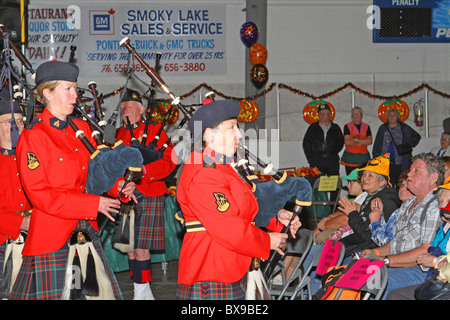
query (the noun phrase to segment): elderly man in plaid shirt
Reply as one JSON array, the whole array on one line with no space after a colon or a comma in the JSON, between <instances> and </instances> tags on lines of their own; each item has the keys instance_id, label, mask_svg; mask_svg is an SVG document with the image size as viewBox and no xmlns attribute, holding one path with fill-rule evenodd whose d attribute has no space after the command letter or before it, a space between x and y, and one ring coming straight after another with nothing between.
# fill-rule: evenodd
<instances>
[{"instance_id":1,"label":"elderly man in plaid shirt","mask_svg":"<svg viewBox=\"0 0 450 320\"><path fill-rule=\"evenodd\" d=\"M394 232L394 237L391 241L384 245L375 249L367 250L363 251L362 256L371 253L383 257L389 267L389 278L384 297L392 290L421 283L425 280L427 272L417 265L416 259L418 255L426 253L428 248L431 244L436 230L439 226L441 222L439 204L439 193L433 190L443 183L445 167L441 159L430 153L422 153L413 157L407 180L407 187L414 196L404 202L400 208L396 226Z\"/></svg>"}]
</instances>

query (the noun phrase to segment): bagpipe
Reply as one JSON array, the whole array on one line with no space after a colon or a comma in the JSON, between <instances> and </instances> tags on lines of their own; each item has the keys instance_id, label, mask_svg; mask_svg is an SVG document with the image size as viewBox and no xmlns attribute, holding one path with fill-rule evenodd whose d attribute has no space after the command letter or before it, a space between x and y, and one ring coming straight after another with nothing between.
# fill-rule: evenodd
<instances>
[{"instance_id":1,"label":"bagpipe","mask_svg":"<svg viewBox=\"0 0 450 320\"><path fill-rule=\"evenodd\" d=\"M152 82L151 80L151 86L149 90L150 93L149 96L147 108L147 118L146 116L144 131L142 137L141 143L144 145L146 144L148 127L150 123L150 115L153 102L155 93L153 80ZM155 146L164 127L172 112L173 108L172 106L171 106L167 113L165 118L164 119L163 124L152 142L152 145ZM154 69L159 75L160 65L160 60L162 56L163 55L159 52L156 53L155 65Z\"/></svg>"},{"instance_id":2,"label":"bagpipe","mask_svg":"<svg viewBox=\"0 0 450 320\"><path fill-rule=\"evenodd\" d=\"M74 107L83 120L87 121L92 130L92 134L97 146L94 146L82 130L81 131L73 120L78 117L73 115L68 117L68 122L80 140L89 152L90 156L86 186L86 191L92 194L101 195L109 191L115 184L119 178L125 177L125 182L123 188L131 181L138 178L142 175L142 167L143 161L142 156L139 151L134 148L125 146L121 141L105 141L103 128L93 119L89 116L85 110L80 96L78 95L76 103ZM11 85L14 79L22 84L24 90L30 91L29 87L34 87L24 81L16 74L11 66L11 56L8 49L12 49L16 56L27 70L33 75L35 74L31 64L9 38L9 34L5 30L4 26L0 25L0 33L3 39L5 50L5 58L3 62L1 88L7 80L11 94L12 90ZM28 124L33 119L35 99L30 95L25 113ZM15 131L17 134L16 141L18 140L19 132L16 124L12 122L11 131L11 136ZM69 62L74 63L74 59L76 47L71 45L71 51ZM11 100L17 96L9 94L7 99ZM102 229L99 229L99 234L101 234ZM121 195L120 190L118 199ZM7 73L7 77L3 75Z\"/></svg>"},{"instance_id":3,"label":"bagpipe","mask_svg":"<svg viewBox=\"0 0 450 320\"><path fill-rule=\"evenodd\" d=\"M159 147L157 144L160 138L160 134L164 129L171 115L175 108L183 114L183 117L177 126L175 131L183 127L187 121L191 118L195 110L192 106L185 106L180 102L180 98L175 96L159 75L158 71L159 67L159 60L160 56L157 53L156 58L155 68L151 67L136 51L134 47L130 44L130 40L126 37L120 41L120 45L128 49L129 55L137 60L143 68L146 74L151 80L151 86L156 86L170 97L171 101L171 105L167 112L157 133L153 139L146 146L147 136L147 129L150 117L150 109L153 98L153 90L151 90L145 128L141 141L137 140L132 141L131 145L139 149L144 157L144 164L162 158L164 152L172 141L175 134L173 134ZM173 171L165 178L162 180L166 181L173 177L177 172L179 165L177 165Z\"/></svg>"},{"instance_id":4,"label":"bagpipe","mask_svg":"<svg viewBox=\"0 0 450 320\"><path fill-rule=\"evenodd\" d=\"M153 88L155 82L160 88L165 84L158 74L160 54L157 54L157 58L155 64L155 68L151 68L135 51L133 55L148 72L152 74L152 84L150 87L150 97L144 131L141 140L135 137L129 125L131 138L130 147L125 146L121 141L117 142L115 138L116 130L116 126L121 100L119 102L108 121L104 121L101 106L102 95L97 92L97 86L95 82L90 82L88 86L93 98L93 102L94 112L90 114L86 111L80 95L78 95L75 109L90 125L92 132L92 136L98 147L91 155L88 174L91 170L91 162L93 172L99 172L100 176L90 178L89 174L86 188L89 193L100 194L109 190L114 184L117 176L120 172L111 172L112 168L123 170L123 166L113 164L119 162L123 165L127 165L124 186L129 182L142 177L142 171L135 168L141 169L143 165L161 159L165 150L170 144L172 137L170 137L159 149L157 143L164 128L170 116L171 111L166 114L164 120L152 141L148 142L147 130L150 123L150 110L152 103L154 93ZM183 107L185 118L180 122L179 128L191 117L192 111ZM101 236L108 219L105 218L100 224L98 235ZM76 134L87 145L89 140L81 134ZM128 65L129 74L127 83L132 72L133 68L130 61ZM127 87L126 84L121 93L121 98ZM92 146L86 146L91 153L93 150ZM139 166L134 165L138 157L139 159ZM175 169L169 176L173 175L177 171ZM76 48L70 47L73 53ZM71 61L75 55L71 54ZM173 102L170 111L173 109Z\"/></svg>"},{"instance_id":5,"label":"bagpipe","mask_svg":"<svg viewBox=\"0 0 450 320\"><path fill-rule=\"evenodd\" d=\"M193 114L192 108L189 109L180 102L180 98L175 96L169 88L162 79L155 68L150 67L140 55L136 52L135 48L131 45L128 37L125 37L118 43L122 46L129 50L129 54L136 58L136 59L141 65L144 68L145 72L150 78L152 80L152 84L156 85L161 90L167 94L172 100L171 102L172 106L176 106L183 114L184 118L183 124L191 118ZM167 143L163 144L166 145Z\"/></svg>"},{"instance_id":6,"label":"bagpipe","mask_svg":"<svg viewBox=\"0 0 450 320\"><path fill-rule=\"evenodd\" d=\"M272 218L277 215L278 211L285 206L288 201L295 197L295 204L293 210L293 214L287 226L284 226L281 232L288 234L288 240L291 236L289 230L291 223L300 213L304 206L310 206L312 202L312 189L310 184L305 178L289 176L286 171L280 171L274 168L273 164L264 162L245 147L239 143L236 154L237 161L235 167L241 177L251 186L257 200L259 208L258 213L254 220L257 227L266 227ZM250 167L249 162L249 158L255 161L262 169L263 174L272 175L272 180L261 182ZM266 276L269 275L281 255L277 251L273 251L267 261L263 272Z\"/></svg>"},{"instance_id":7,"label":"bagpipe","mask_svg":"<svg viewBox=\"0 0 450 320\"><path fill-rule=\"evenodd\" d=\"M22 105L23 95L18 84L20 81L25 87L25 84L15 72L11 62L12 60L11 49L27 70L28 68L34 75L34 71L26 58L10 39L9 34L5 29L4 25L0 24L0 33L3 43L3 50L0 54L0 63L1 67L0 80L0 98L5 98L11 101L11 112L13 115L13 99L17 100L22 110ZM11 127L10 131L12 147L15 148L19 138L20 133L14 117L12 115L11 120Z\"/></svg>"},{"instance_id":8,"label":"bagpipe","mask_svg":"<svg viewBox=\"0 0 450 320\"><path fill-rule=\"evenodd\" d=\"M89 115L84 109L82 99L78 93L77 100L74 106L76 111L78 111L88 123L92 131L92 136L97 144L97 148L92 144L83 131L78 128L70 116L69 119L69 124L73 129L76 135L87 149L91 155L88 167L88 173L86 185L86 191L92 194L101 195L107 192L114 186L118 179L124 177L124 183L116 199L120 199L124 188L131 182L140 179L143 175L142 171L143 159L141 153L136 148L128 147L120 141L106 141L104 138L103 121L103 113L101 107L95 82L90 82L89 85L94 98L94 105L98 122ZM104 218L100 223L97 234L100 238L109 219ZM72 46L69 62L74 62L74 54L76 47ZM113 147L108 145L113 142Z\"/></svg>"},{"instance_id":9,"label":"bagpipe","mask_svg":"<svg viewBox=\"0 0 450 320\"><path fill-rule=\"evenodd\" d=\"M4 46L4 50L8 49L6 48L12 49L15 55L26 69L34 76L35 72L31 64L24 55L15 45L9 38L9 34L6 30L5 26L2 24L0 24L0 35L7 41L8 45L9 46Z\"/></svg>"},{"instance_id":10,"label":"bagpipe","mask_svg":"<svg viewBox=\"0 0 450 320\"><path fill-rule=\"evenodd\" d=\"M258 212L254 220L256 226L264 228L268 226L271 219L277 215L280 209L284 207L288 201L295 197L295 203L292 216L287 225L280 232L288 234L288 242L291 238L290 227L295 218L299 215L304 206L310 206L312 201L312 189L310 184L306 179L299 177L292 177L288 175L286 171L282 171L276 170L272 164L263 162L260 158L253 154L243 145L239 144L235 155L236 161L233 165L234 168L244 181L250 185L258 203ZM275 250L271 252L268 260L263 262L256 258L253 258L247 277L247 283L246 300L265 300L270 299L270 295L268 291L267 279L278 263L282 256ZM249 162L250 157L262 168L262 172L272 176L272 180L261 182L255 173L250 167Z\"/></svg>"},{"instance_id":11,"label":"bagpipe","mask_svg":"<svg viewBox=\"0 0 450 320\"><path fill-rule=\"evenodd\" d=\"M260 205L260 211L255 222L257 226L267 226L270 220L286 203L290 199L296 195L296 204L293 213L298 214L303 206L310 206L312 199L312 189L309 182L305 179L300 177L289 177L286 172L281 172L275 169L271 163L267 164L251 153L244 146L239 145L237 154L240 158L235 169L242 177L251 182ZM135 56L138 61L143 67L146 73L156 85L172 99L172 105L176 106L184 115L184 120L187 121L192 117L193 113L180 103L180 98L176 97L159 75L154 68L150 67L142 58L131 44L129 39L126 37L120 41L120 45L128 49L129 53ZM260 183L256 176L250 173L248 166L248 157L254 159L266 174L270 174L275 179L262 183ZM277 201L273 201L273 197L268 196L277 194Z\"/></svg>"},{"instance_id":12,"label":"bagpipe","mask_svg":"<svg viewBox=\"0 0 450 320\"><path fill-rule=\"evenodd\" d=\"M273 164L263 162L260 158L253 154L243 145L239 144L236 152L237 160L236 165L240 170L239 174L243 176L246 181L250 184L257 199L260 208L255 221L256 226L263 227L267 226L269 222L274 216L289 200L295 196L295 201L294 214L298 214L303 206L310 206L312 199L312 189L310 183L305 179L301 177L292 177L288 175L286 171L279 171L274 168ZM250 167L248 158L252 158L261 167L264 174L271 175L273 179L265 182L260 182L257 176ZM269 195L276 195L275 199Z\"/></svg>"}]
</instances>

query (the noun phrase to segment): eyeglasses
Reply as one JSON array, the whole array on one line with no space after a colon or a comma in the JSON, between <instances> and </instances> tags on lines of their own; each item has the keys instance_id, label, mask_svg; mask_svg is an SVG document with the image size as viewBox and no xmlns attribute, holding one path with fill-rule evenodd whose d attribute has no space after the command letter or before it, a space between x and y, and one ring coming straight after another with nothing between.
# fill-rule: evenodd
<instances>
[{"instance_id":1,"label":"eyeglasses","mask_svg":"<svg viewBox=\"0 0 450 320\"><path fill-rule=\"evenodd\" d=\"M0 121L0 123L2 123L8 127L11 127L11 124L12 118L7 119L2 121ZM19 125L24 125L24 119L22 118L18 118L20 119L15 119L16 124Z\"/></svg>"}]
</instances>

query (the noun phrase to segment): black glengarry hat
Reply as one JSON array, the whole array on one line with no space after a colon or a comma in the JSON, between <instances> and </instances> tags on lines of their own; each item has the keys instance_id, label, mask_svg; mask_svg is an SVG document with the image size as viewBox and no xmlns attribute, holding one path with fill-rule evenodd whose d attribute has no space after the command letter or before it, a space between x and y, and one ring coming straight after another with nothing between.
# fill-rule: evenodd
<instances>
[{"instance_id":1,"label":"black glengarry hat","mask_svg":"<svg viewBox=\"0 0 450 320\"><path fill-rule=\"evenodd\" d=\"M48 61L43 63L37 68L36 72L35 83L35 87L37 87L41 84L50 81L64 81L77 82L79 71L78 67L74 64L69 62L55 61Z\"/></svg>"},{"instance_id":2,"label":"black glengarry hat","mask_svg":"<svg viewBox=\"0 0 450 320\"><path fill-rule=\"evenodd\" d=\"M13 110L11 110L11 102L10 100L6 100L0 99L0 115L15 113L19 113L22 114L22 111L20 107L18 102L14 100L13 103Z\"/></svg>"},{"instance_id":3,"label":"black glengarry hat","mask_svg":"<svg viewBox=\"0 0 450 320\"><path fill-rule=\"evenodd\" d=\"M134 90L128 90L124 92L122 97L121 102L132 101L136 101L140 103L141 104L143 104L142 99L140 93Z\"/></svg>"},{"instance_id":4,"label":"black glengarry hat","mask_svg":"<svg viewBox=\"0 0 450 320\"><path fill-rule=\"evenodd\" d=\"M231 119L236 119L240 112L240 105L238 102L229 100L220 100L218 101L214 101L204 105L197 110L191 118L188 123L189 130L196 136L200 135L206 128L212 127L217 124L223 121ZM201 122L201 132L194 132L195 122Z\"/></svg>"}]
</instances>

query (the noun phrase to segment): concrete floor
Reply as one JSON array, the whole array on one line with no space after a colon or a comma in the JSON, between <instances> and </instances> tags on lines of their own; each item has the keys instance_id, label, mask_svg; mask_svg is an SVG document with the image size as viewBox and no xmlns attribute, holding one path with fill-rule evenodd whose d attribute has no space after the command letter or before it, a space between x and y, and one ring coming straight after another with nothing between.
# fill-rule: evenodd
<instances>
[{"instance_id":1,"label":"concrete floor","mask_svg":"<svg viewBox=\"0 0 450 320\"><path fill-rule=\"evenodd\" d=\"M163 263L152 263L151 276L152 278L151 287L153 294L156 300L175 300L175 296L177 283L178 267L178 260L173 260L168 262L163 271ZM128 271L114 273L121 289L124 300L133 300L133 289L134 287Z\"/></svg>"}]
</instances>

